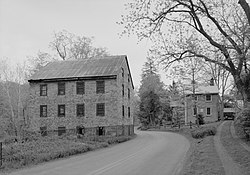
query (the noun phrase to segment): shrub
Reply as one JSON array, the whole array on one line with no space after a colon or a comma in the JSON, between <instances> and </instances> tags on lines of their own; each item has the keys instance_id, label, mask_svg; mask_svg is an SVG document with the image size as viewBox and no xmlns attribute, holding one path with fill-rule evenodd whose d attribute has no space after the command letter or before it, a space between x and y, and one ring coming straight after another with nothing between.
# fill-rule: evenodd
<instances>
[{"instance_id":1,"label":"shrub","mask_svg":"<svg viewBox=\"0 0 250 175\"><path fill-rule=\"evenodd\" d=\"M192 137L197 139L200 138L204 138L206 136L215 135L216 133L216 128L213 126L206 126L208 127L203 127L197 128L191 131L191 133Z\"/></svg>"}]
</instances>

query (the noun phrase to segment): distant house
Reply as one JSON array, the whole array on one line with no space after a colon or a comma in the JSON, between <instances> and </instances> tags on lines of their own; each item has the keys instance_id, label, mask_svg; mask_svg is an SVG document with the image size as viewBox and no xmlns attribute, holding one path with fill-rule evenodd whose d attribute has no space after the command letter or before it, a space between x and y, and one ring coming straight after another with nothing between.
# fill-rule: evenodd
<instances>
[{"instance_id":1,"label":"distant house","mask_svg":"<svg viewBox=\"0 0 250 175\"><path fill-rule=\"evenodd\" d=\"M28 81L30 85L30 98L28 108L28 115L30 123L30 128L34 131L38 131L45 135L52 133L56 133L60 135L66 132L71 132L86 135L129 135L133 134L133 92L134 88L132 78L129 67L127 56L124 55L120 56L110 56L100 59L77 60L59 61L50 63L40 70Z\"/></svg>"},{"instance_id":2,"label":"distant house","mask_svg":"<svg viewBox=\"0 0 250 175\"><path fill-rule=\"evenodd\" d=\"M193 97L193 92L191 91L186 91L185 110L185 123L189 123L191 120L192 124L196 122L196 115L201 114L204 118L205 123L208 122L218 121L219 117L219 111L220 107L219 98L219 91L217 87L212 84L208 85L210 86L200 86L196 87L195 92L195 97Z\"/></svg>"}]
</instances>

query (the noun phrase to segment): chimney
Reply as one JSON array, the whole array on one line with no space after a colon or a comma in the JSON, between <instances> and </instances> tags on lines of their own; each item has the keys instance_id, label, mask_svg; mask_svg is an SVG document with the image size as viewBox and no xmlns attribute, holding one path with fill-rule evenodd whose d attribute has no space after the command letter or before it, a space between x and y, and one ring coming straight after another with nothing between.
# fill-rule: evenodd
<instances>
[{"instance_id":1,"label":"chimney","mask_svg":"<svg viewBox=\"0 0 250 175\"><path fill-rule=\"evenodd\" d=\"M214 86L214 78L211 78L210 81L210 86Z\"/></svg>"}]
</instances>

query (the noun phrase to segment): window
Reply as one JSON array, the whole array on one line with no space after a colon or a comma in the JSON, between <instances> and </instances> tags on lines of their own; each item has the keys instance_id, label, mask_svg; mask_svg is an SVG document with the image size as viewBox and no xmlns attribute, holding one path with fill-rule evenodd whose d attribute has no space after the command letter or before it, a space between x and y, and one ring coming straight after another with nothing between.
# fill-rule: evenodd
<instances>
[{"instance_id":1,"label":"window","mask_svg":"<svg viewBox=\"0 0 250 175\"><path fill-rule=\"evenodd\" d=\"M85 83L83 82L77 82L76 84L76 88L77 94L85 94Z\"/></svg>"},{"instance_id":2,"label":"window","mask_svg":"<svg viewBox=\"0 0 250 175\"><path fill-rule=\"evenodd\" d=\"M125 69L121 68L122 72L122 77L124 77L124 70Z\"/></svg>"},{"instance_id":3,"label":"window","mask_svg":"<svg viewBox=\"0 0 250 175\"><path fill-rule=\"evenodd\" d=\"M105 93L105 82L103 81L96 81L96 91L97 95L99 93Z\"/></svg>"},{"instance_id":4,"label":"window","mask_svg":"<svg viewBox=\"0 0 250 175\"><path fill-rule=\"evenodd\" d=\"M128 99L130 99L130 89L128 87Z\"/></svg>"},{"instance_id":5,"label":"window","mask_svg":"<svg viewBox=\"0 0 250 175\"><path fill-rule=\"evenodd\" d=\"M207 116L208 115L211 115L211 108L209 106L206 111Z\"/></svg>"},{"instance_id":6,"label":"window","mask_svg":"<svg viewBox=\"0 0 250 175\"><path fill-rule=\"evenodd\" d=\"M105 135L105 127L97 127L96 130L96 135L101 136Z\"/></svg>"},{"instance_id":7,"label":"window","mask_svg":"<svg viewBox=\"0 0 250 175\"><path fill-rule=\"evenodd\" d=\"M58 127L58 136L60 136L65 133L66 133L66 127Z\"/></svg>"},{"instance_id":8,"label":"window","mask_svg":"<svg viewBox=\"0 0 250 175\"><path fill-rule=\"evenodd\" d=\"M125 112L124 105L122 105L122 116L124 117L125 116Z\"/></svg>"},{"instance_id":9,"label":"window","mask_svg":"<svg viewBox=\"0 0 250 175\"><path fill-rule=\"evenodd\" d=\"M65 117L65 105L58 105L58 117Z\"/></svg>"},{"instance_id":10,"label":"window","mask_svg":"<svg viewBox=\"0 0 250 175\"><path fill-rule=\"evenodd\" d=\"M194 107L193 110L193 115L196 116L197 114L197 107Z\"/></svg>"},{"instance_id":11,"label":"window","mask_svg":"<svg viewBox=\"0 0 250 175\"><path fill-rule=\"evenodd\" d=\"M122 84L122 94L123 98L125 93L124 92L124 84Z\"/></svg>"},{"instance_id":12,"label":"window","mask_svg":"<svg viewBox=\"0 0 250 175\"><path fill-rule=\"evenodd\" d=\"M130 119L130 107L128 107L128 116Z\"/></svg>"},{"instance_id":13,"label":"window","mask_svg":"<svg viewBox=\"0 0 250 175\"><path fill-rule=\"evenodd\" d=\"M198 97L199 96L195 95L194 100L197 101L198 101Z\"/></svg>"},{"instance_id":14,"label":"window","mask_svg":"<svg viewBox=\"0 0 250 175\"><path fill-rule=\"evenodd\" d=\"M40 85L40 96L47 96L47 84L42 84L44 85Z\"/></svg>"},{"instance_id":15,"label":"window","mask_svg":"<svg viewBox=\"0 0 250 175\"><path fill-rule=\"evenodd\" d=\"M96 108L96 115L99 116L105 116L105 104L103 103L97 103Z\"/></svg>"},{"instance_id":16,"label":"window","mask_svg":"<svg viewBox=\"0 0 250 175\"><path fill-rule=\"evenodd\" d=\"M82 126L77 126L76 128L77 134L79 134L84 135L85 131L85 128Z\"/></svg>"},{"instance_id":17,"label":"window","mask_svg":"<svg viewBox=\"0 0 250 175\"><path fill-rule=\"evenodd\" d=\"M212 101L212 96L210 95L206 95L206 101Z\"/></svg>"},{"instance_id":18,"label":"window","mask_svg":"<svg viewBox=\"0 0 250 175\"><path fill-rule=\"evenodd\" d=\"M40 105L40 117L47 117L47 105Z\"/></svg>"},{"instance_id":19,"label":"window","mask_svg":"<svg viewBox=\"0 0 250 175\"><path fill-rule=\"evenodd\" d=\"M40 127L40 130L41 136L47 136L47 127L45 125L44 127Z\"/></svg>"},{"instance_id":20,"label":"window","mask_svg":"<svg viewBox=\"0 0 250 175\"><path fill-rule=\"evenodd\" d=\"M65 95L65 83L63 82L59 82L58 85L58 95Z\"/></svg>"},{"instance_id":21,"label":"window","mask_svg":"<svg viewBox=\"0 0 250 175\"><path fill-rule=\"evenodd\" d=\"M84 104L77 104L77 116L84 116L85 114L85 109Z\"/></svg>"}]
</instances>

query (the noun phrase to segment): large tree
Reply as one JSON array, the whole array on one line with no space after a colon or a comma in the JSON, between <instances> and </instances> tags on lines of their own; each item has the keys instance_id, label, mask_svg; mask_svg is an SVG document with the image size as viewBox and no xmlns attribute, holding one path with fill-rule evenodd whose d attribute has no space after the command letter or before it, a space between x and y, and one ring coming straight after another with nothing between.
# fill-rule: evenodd
<instances>
[{"instance_id":1,"label":"large tree","mask_svg":"<svg viewBox=\"0 0 250 175\"><path fill-rule=\"evenodd\" d=\"M239 3L235 0L171 0L167 1L163 0L136 0L128 5L129 14L124 16L122 23L125 27L126 32L135 31L139 38L151 38L154 42L156 46L152 49L155 57L168 67L174 63L192 57L213 63L219 66L230 73L238 90L242 95L245 106L249 105L250 99L250 26L249 4L244 0L240 0ZM219 52L223 56L221 60L216 59L212 56L214 52Z\"/></svg>"},{"instance_id":2,"label":"large tree","mask_svg":"<svg viewBox=\"0 0 250 175\"><path fill-rule=\"evenodd\" d=\"M51 48L56 51L60 58L64 60L69 59L88 59L96 57L107 56L108 54L107 49L102 47L95 47L93 46L93 42L94 38L92 37L79 36L71 33L65 30L53 34L54 35L53 40L50 44Z\"/></svg>"},{"instance_id":3,"label":"large tree","mask_svg":"<svg viewBox=\"0 0 250 175\"><path fill-rule=\"evenodd\" d=\"M145 63L143 68L142 71L142 76L141 85L139 89L140 105L139 105L140 110L138 113L139 118L141 122L145 125L152 125L159 124L163 119L167 117L167 112L168 114L170 110L169 107L169 101L167 91L166 91L163 83L160 79L160 77L158 73L157 74L157 69L153 62L149 57L146 63Z\"/></svg>"}]
</instances>

